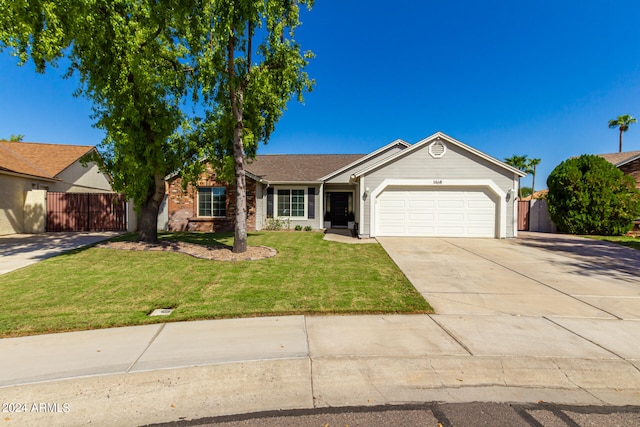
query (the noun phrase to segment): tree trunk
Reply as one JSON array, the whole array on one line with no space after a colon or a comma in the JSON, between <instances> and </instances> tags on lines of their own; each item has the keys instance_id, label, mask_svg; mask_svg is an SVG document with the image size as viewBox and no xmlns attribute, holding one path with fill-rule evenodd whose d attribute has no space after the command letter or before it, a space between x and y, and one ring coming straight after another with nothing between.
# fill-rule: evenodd
<instances>
[{"instance_id":1,"label":"tree trunk","mask_svg":"<svg viewBox=\"0 0 640 427\"><path fill-rule=\"evenodd\" d=\"M235 123L236 123L233 134L233 144L234 166L236 186L235 227L233 253L244 253L247 249L247 233L246 220L247 216L246 197L246 185L244 164L245 162L245 156L243 144L243 112L242 108L243 102L243 91L240 89L236 91L232 91L232 107Z\"/></svg>"},{"instance_id":2,"label":"tree trunk","mask_svg":"<svg viewBox=\"0 0 640 427\"><path fill-rule=\"evenodd\" d=\"M536 165L533 165L532 182L532 198L533 200L533 195L535 192L535 183L536 169Z\"/></svg>"},{"instance_id":3,"label":"tree trunk","mask_svg":"<svg viewBox=\"0 0 640 427\"><path fill-rule=\"evenodd\" d=\"M233 34L229 38L227 48L227 68L230 79L229 93L232 113L235 124L233 132L233 146L234 166L236 185L236 199L234 243L232 251L235 253L244 253L247 249L247 233L246 220L247 216L245 172L244 167L245 156L243 142L243 102L244 88L242 84L238 87L234 81L235 75L234 63L235 41L235 29L233 29Z\"/></svg>"},{"instance_id":4,"label":"tree trunk","mask_svg":"<svg viewBox=\"0 0 640 427\"><path fill-rule=\"evenodd\" d=\"M147 243L158 243L157 223L158 215L160 206L164 198L165 192L165 184L163 176L157 173L154 176L154 183L149 189L147 198L143 203L141 207L141 212L138 235L138 240Z\"/></svg>"},{"instance_id":5,"label":"tree trunk","mask_svg":"<svg viewBox=\"0 0 640 427\"><path fill-rule=\"evenodd\" d=\"M623 131L621 128L619 136L619 152L622 152L622 143L623 135Z\"/></svg>"},{"instance_id":6,"label":"tree trunk","mask_svg":"<svg viewBox=\"0 0 640 427\"><path fill-rule=\"evenodd\" d=\"M234 163L236 186L236 201L235 224L235 230L233 250L234 253L244 253L247 249L247 228L246 221L247 217L246 196L246 188L244 164L244 160L245 156L244 152L242 135L241 120L234 130Z\"/></svg>"}]
</instances>

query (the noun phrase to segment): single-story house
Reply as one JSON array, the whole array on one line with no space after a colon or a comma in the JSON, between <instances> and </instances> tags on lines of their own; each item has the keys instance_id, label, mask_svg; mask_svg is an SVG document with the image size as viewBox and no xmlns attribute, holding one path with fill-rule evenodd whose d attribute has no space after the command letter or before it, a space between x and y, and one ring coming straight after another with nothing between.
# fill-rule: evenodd
<instances>
[{"instance_id":1,"label":"single-story house","mask_svg":"<svg viewBox=\"0 0 640 427\"><path fill-rule=\"evenodd\" d=\"M46 197L48 192L75 193L112 193L110 179L99 171L97 165L90 163L85 167L79 160L85 155L96 150L94 146L86 146L0 141L0 234L29 233L45 231L46 211Z\"/></svg>"},{"instance_id":2,"label":"single-story house","mask_svg":"<svg viewBox=\"0 0 640 427\"><path fill-rule=\"evenodd\" d=\"M438 132L414 144L396 140L369 154L341 155L260 155L246 165L248 225L249 230L260 230L274 220L289 221L290 226L310 226L314 229L348 227L353 225L359 237L400 236L428 236L510 238L517 236L517 205L518 177L525 176L522 172L441 132ZM189 186L183 191L179 176L170 177L167 182L167 226L168 230L233 231L235 207L234 187L218 180L210 166L195 186Z\"/></svg>"},{"instance_id":3,"label":"single-story house","mask_svg":"<svg viewBox=\"0 0 640 427\"><path fill-rule=\"evenodd\" d=\"M632 176L636 182L636 188L640 189L640 150L637 151L621 152L606 154L601 154L597 155L612 163L624 173Z\"/></svg>"}]
</instances>

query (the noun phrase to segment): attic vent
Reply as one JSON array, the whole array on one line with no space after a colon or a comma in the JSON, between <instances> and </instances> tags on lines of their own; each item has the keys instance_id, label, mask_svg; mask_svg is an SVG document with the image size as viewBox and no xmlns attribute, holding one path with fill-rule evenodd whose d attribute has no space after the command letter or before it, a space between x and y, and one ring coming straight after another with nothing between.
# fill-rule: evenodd
<instances>
[{"instance_id":1,"label":"attic vent","mask_svg":"<svg viewBox=\"0 0 640 427\"><path fill-rule=\"evenodd\" d=\"M444 143L440 140L437 140L432 143L429 146L428 150L430 155L434 158L440 158L444 156L446 152L446 147Z\"/></svg>"}]
</instances>

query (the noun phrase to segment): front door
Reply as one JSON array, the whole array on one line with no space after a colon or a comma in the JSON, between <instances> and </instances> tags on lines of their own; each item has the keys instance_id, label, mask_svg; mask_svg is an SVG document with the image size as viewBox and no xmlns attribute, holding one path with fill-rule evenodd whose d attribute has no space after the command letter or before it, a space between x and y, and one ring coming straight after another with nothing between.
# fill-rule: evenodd
<instances>
[{"instance_id":1,"label":"front door","mask_svg":"<svg viewBox=\"0 0 640 427\"><path fill-rule=\"evenodd\" d=\"M348 219L348 203L349 193L336 192L330 194L331 218L331 223L332 227L338 226L338 227L342 226L346 227Z\"/></svg>"}]
</instances>

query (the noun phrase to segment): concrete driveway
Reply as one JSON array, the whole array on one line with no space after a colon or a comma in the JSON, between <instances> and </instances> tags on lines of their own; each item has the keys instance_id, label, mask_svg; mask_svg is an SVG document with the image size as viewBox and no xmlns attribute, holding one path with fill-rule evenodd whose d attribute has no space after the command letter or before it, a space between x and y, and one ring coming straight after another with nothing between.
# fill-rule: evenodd
<instances>
[{"instance_id":1,"label":"concrete driveway","mask_svg":"<svg viewBox=\"0 0 640 427\"><path fill-rule=\"evenodd\" d=\"M120 232L51 232L39 234L17 234L0 236L0 275L66 252L103 241L122 233Z\"/></svg>"},{"instance_id":2,"label":"concrete driveway","mask_svg":"<svg viewBox=\"0 0 640 427\"><path fill-rule=\"evenodd\" d=\"M551 316L574 318L640 320L640 251L613 244L573 236L533 233L522 233L518 239L408 238L378 238L381 244L418 290L433 306L437 314L458 315L508 315Z\"/></svg>"}]
</instances>

